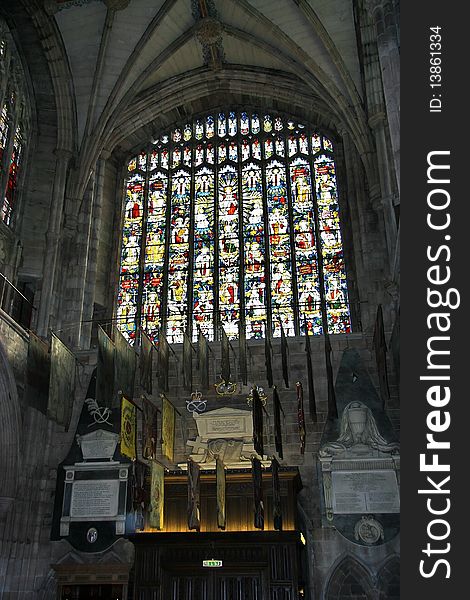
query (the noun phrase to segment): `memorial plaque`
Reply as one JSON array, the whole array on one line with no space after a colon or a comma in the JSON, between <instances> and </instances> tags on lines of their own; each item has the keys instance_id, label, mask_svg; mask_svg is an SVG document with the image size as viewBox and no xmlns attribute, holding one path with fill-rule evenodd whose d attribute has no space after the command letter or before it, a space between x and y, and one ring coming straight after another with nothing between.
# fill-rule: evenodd
<instances>
[{"instance_id":1,"label":"memorial plaque","mask_svg":"<svg viewBox=\"0 0 470 600\"><path fill-rule=\"evenodd\" d=\"M332 472L333 513L338 514L375 513L398 513L400 509L399 504L399 494L396 476L394 471L342 471Z\"/></svg>"},{"instance_id":2,"label":"memorial plaque","mask_svg":"<svg viewBox=\"0 0 470 600\"><path fill-rule=\"evenodd\" d=\"M119 435L105 430L98 430L82 436L77 436L77 442L81 448L84 460L97 459L103 459L111 461L119 439Z\"/></svg>"},{"instance_id":3,"label":"memorial plaque","mask_svg":"<svg viewBox=\"0 0 470 600\"><path fill-rule=\"evenodd\" d=\"M119 480L88 480L86 481L76 481L73 483L70 514L71 518L83 518L116 517L118 512Z\"/></svg>"}]
</instances>

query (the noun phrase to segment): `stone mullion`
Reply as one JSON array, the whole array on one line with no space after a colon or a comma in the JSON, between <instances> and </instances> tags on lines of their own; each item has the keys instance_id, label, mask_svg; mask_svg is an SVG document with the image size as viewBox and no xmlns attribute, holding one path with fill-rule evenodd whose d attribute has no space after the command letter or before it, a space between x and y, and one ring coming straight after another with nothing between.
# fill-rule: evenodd
<instances>
[{"instance_id":1,"label":"stone mullion","mask_svg":"<svg viewBox=\"0 0 470 600\"><path fill-rule=\"evenodd\" d=\"M284 159L286 178L286 187L288 198L289 228L289 234L291 254L292 274L292 304L294 323L294 330L296 335L300 335L300 313L298 287L297 274L297 264L295 248L295 238L293 212L292 188L291 184L290 161L288 154L288 136L285 128L283 134L285 147L285 155ZM286 127L286 122L284 118L284 127Z\"/></svg>"},{"instance_id":2,"label":"stone mullion","mask_svg":"<svg viewBox=\"0 0 470 600\"><path fill-rule=\"evenodd\" d=\"M150 170L150 152L146 151L146 167L144 187L143 212L142 217L142 225L141 230L142 234L141 245L141 251L139 259L139 275L137 299L137 307L135 321L136 332L135 343L137 347L140 343L140 329L143 319L142 311L143 303L143 294L144 278L145 260L147 229L148 207L149 186Z\"/></svg>"},{"instance_id":3,"label":"stone mullion","mask_svg":"<svg viewBox=\"0 0 470 600\"><path fill-rule=\"evenodd\" d=\"M266 173L265 169L266 165L265 148L264 141L267 136L260 130L260 141L262 148L262 156L264 160L261 161L262 191L263 213L263 221L265 234L264 239L265 261L264 259L265 287L265 297L266 317L268 330L272 332L272 304L271 293L270 256L269 252L270 248L269 239L269 220L267 202L267 196Z\"/></svg>"},{"instance_id":4,"label":"stone mullion","mask_svg":"<svg viewBox=\"0 0 470 600\"><path fill-rule=\"evenodd\" d=\"M239 318L240 326L246 333L245 304L245 267L244 262L245 258L244 247L244 232L243 209L243 205L242 174L243 168L242 164L241 147L242 136L239 132L239 141L240 141L237 155L238 161L237 169L238 177L238 195L239 205L238 209L239 219L239 283ZM250 156L251 154L251 143L250 145Z\"/></svg>"},{"instance_id":5,"label":"stone mullion","mask_svg":"<svg viewBox=\"0 0 470 600\"><path fill-rule=\"evenodd\" d=\"M166 223L165 228L165 251L163 268L162 295L161 309L160 326L166 337L167 328L168 287L169 279L169 259L170 237L171 212L172 204L172 176L170 158L172 155L170 152L170 148L168 145L168 151L169 155L168 162L167 189Z\"/></svg>"},{"instance_id":6,"label":"stone mullion","mask_svg":"<svg viewBox=\"0 0 470 600\"><path fill-rule=\"evenodd\" d=\"M320 230L318 212L318 206L316 196L316 173L314 165L314 161L311 154L308 161L311 171L310 175L311 179L312 203L314 218L314 234L317 241L317 261L318 267L319 287L323 332L323 334L328 333L329 329L328 327L327 308L325 294L325 284L323 266L322 244L320 234Z\"/></svg>"},{"instance_id":7,"label":"stone mullion","mask_svg":"<svg viewBox=\"0 0 470 600\"><path fill-rule=\"evenodd\" d=\"M194 287L194 250L195 220L195 207L196 203L195 192L195 172L194 161L192 160L190 169L190 223L188 240L189 248L188 274L187 285L187 322L186 329L191 340L192 339L193 327L193 309Z\"/></svg>"}]
</instances>

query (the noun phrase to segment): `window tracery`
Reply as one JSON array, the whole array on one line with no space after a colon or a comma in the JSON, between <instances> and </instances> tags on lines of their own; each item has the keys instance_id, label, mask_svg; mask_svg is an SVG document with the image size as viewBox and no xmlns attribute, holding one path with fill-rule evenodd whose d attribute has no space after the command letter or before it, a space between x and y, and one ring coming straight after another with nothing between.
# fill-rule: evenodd
<instances>
[{"instance_id":1,"label":"window tracery","mask_svg":"<svg viewBox=\"0 0 470 600\"><path fill-rule=\"evenodd\" d=\"M184 331L191 331L195 340L199 329L210 339L217 339L217 326L222 325L230 339L238 337L242 326L248 339L262 338L268 330L276 337L281 335L281 323L286 335L321 334L326 326L330 333L350 333L351 324L340 222L334 150L332 141L323 134L283 116L252 111L219 111L180 125L154 141L151 147L128 161L119 287L116 318L121 331L132 342L140 324L155 340L161 327L170 342L182 342Z\"/></svg>"}]
</instances>

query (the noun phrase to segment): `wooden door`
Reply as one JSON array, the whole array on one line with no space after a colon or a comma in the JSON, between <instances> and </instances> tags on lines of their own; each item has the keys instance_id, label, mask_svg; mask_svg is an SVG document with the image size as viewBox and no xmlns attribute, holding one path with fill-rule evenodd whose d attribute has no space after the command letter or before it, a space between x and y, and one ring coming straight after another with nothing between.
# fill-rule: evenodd
<instances>
[{"instance_id":1,"label":"wooden door","mask_svg":"<svg viewBox=\"0 0 470 600\"><path fill-rule=\"evenodd\" d=\"M191 573L181 570L167 571L164 576L163 599L168 600L264 600L263 593L263 577L261 571L256 571L244 573L225 573L216 569L209 569Z\"/></svg>"}]
</instances>

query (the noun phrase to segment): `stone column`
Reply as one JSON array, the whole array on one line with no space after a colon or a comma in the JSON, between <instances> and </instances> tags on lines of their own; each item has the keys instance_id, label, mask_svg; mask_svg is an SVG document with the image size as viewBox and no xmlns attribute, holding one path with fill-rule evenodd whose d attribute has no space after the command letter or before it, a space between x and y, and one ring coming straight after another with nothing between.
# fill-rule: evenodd
<instances>
[{"instance_id":1,"label":"stone column","mask_svg":"<svg viewBox=\"0 0 470 600\"><path fill-rule=\"evenodd\" d=\"M58 258L61 236L61 230L67 174L70 160L72 156L72 152L64 149L55 149L56 158L56 168L52 195L49 226L46 236L46 247L43 265L43 273L41 294L37 320L37 331L40 336L46 336L50 325L50 318L54 311L54 289L59 268L58 262Z\"/></svg>"},{"instance_id":2,"label":"stone column","mask_svg":"<svg viewBox=\"0 0 470 600\"><path fill-rule=\"evenodd\" d=\"M398 187L400 179L400 59L397 18L393 4L390 0L367 0L367 5L372 15L376 30L378 54L380 64L384 95L390 132L394 163Z\"/></svg>"},{"instance_id":3,"label":"stone column","mask_svg":"<svg viewBox=\"0 0 470 600\"><path fill-rule=\"evenodd\" d=\"M110 156L109 152L103 151L96 165L96 172L89 217L87 252L87 257L84 275L84 282L80 312L80 323L78 341L79 347L84 349L89 347L90 343L92 327L91 320L93 316L94 298L94 293L96 281L97 265L97 259L103 199L104 178L106 165L106 161Z\"/></svg>"}]
</instances>

